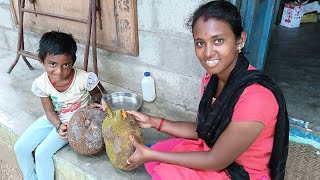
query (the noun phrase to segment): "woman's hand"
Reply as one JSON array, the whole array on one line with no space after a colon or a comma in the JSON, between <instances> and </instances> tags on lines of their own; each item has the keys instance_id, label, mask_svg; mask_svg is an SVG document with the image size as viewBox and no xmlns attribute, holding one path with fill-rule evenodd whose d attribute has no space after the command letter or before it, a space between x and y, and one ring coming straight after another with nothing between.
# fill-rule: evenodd
<instances>
[{"instance_id":1,"label":"woman's hand","mask_svg":"<svg viewBox=\"0 0 320 180\"><path fill-rule=\"evenodd\" d=\"M148 115L137 111L125 111L129 114L131 114L136 117L135 118L139 127L142 128L154 128L155 126L154 127L154 122L151 117L151 116Z\"/></svg>"},{"instance_id":2,"label":"woman's hand","mask_svg":"<svg viewBox=\"0 0 320 180\"><path fill-rule=\"evenodd\" d=\"M67 134L68 122L63 122L63 125L62 123L59 129L59 135L61 139L67 140L68 138Z\"/></svg>"},{"instance_id":3,"label":"woman's hand","mask_svg":"<svg viewBox=\"0 0 320 180\"><path fill-rule=\"evenodd\" d=\"M150 161L148 157L150 157L151 150L146 146L142 144L141 144L135 139L133 135L130 135L129 138L131 142L135 147L136 149L134 153L127 159L127 166L124 168L129 171L134 169L141 165L142 165L147 162Z\"/></svg>"}]
</instances>

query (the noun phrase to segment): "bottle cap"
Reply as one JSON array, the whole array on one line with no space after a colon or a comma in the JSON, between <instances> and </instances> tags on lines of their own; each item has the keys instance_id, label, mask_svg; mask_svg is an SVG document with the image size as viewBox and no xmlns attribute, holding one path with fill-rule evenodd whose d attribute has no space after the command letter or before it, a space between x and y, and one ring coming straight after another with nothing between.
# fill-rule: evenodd
<instances>
[{"instance_id":1,"label":"bottle cap","mask_svg":"<svg viewBox=\"0 0 320 180\"><path fill-rule=\"evenodd\" d=\"M144 76L146 77L150 76L150 72L144 72Z\"/></svg>"}]
</instances>

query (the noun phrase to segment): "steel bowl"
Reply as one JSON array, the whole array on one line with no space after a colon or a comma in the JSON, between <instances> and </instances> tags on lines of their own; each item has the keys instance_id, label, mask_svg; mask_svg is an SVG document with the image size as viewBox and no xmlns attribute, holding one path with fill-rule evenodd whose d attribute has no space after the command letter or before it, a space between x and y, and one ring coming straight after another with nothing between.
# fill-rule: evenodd
<instances>
[{"instance_id":1,"label":"steel bowl","mask_svg":"<svg viewBox=\"0 0 320 180\"><path fill-rule=\"evenodd\" d=\"M138 110L140 109L142 105L142 101L136 94L128 92L115 92L105 96L104 98L109 105L112 110L115 111L120 109L129 110Z\"/></svg>"}]
</instances>

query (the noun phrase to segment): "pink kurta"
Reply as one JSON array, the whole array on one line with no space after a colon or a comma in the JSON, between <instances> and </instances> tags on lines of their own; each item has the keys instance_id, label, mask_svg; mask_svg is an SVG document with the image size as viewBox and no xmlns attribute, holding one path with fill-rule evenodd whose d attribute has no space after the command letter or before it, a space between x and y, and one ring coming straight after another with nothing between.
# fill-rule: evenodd
<instances>
[{"instance_id":1,"label":"pink kurta","mask_svg":"<svg viewBox=\"0 0 320 180\"><path fill-rule=\"evenodd\" d=\"M254 143L241 155L236 160L237 163L243 166L252 180L259 179L261 180L270 179L269 172L268 163L271 155L273 143L274 132L278 111L278 104L272 92L261 85L254 84L244 89L244 90L235 106L232 121L237 122L242 122L259 121L265 125L264 129ZM150 175L155 179L161 179L165 180L170 179L179 180L212 179L231 179L224 171L213 171L205 170L207 171L196 170L180 166L170 164L154 162L144 164ZM165 141L160 142L154 145L152 149L160 151L171 152L207 151L211 149L206 145L204 141L200 139L196 141L177 138L173 138ZM211 75L205 74L202 79L202 95L204 87L208 84ZM251 65L248 69L250 70L254 69Z\"/></svg>"}]
</instances>

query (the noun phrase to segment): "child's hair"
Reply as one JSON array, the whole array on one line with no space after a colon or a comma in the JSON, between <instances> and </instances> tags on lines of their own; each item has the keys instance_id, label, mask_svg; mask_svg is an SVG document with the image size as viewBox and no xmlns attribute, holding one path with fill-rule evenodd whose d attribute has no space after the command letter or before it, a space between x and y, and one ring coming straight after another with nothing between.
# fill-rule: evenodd
<instances>
[{"instance_id":1,"label":"child's hair","mask_svg":"<svg viewBox=\"0 0 320 180\"><path fill-rule=\"evenodd\" d=\"M39 42L39 47L38 54L39 58L43 63L47 54L57 55L62 54L70 55L72 56L73 64L74 64L76 60L76 56L77 46L72 34L69 34L57 31L51 31L44 34L43 34Z\"/></svg>"},{"instance_id":2,"label":"child's hair","mask_svg":"<svg viewBox=\"0 0 320 180\"><path fill-rule=\"evenodd\" d=\"M206 21L207 19L212 18L218 19L224 21L228 23L231 29L237 38L241 38L241 33L243 29L241 21L241 17L239 12L235 6L231 3L227 1L212 1L200 6L191 16L188 21L187 24L188 28L190 26L192 31L195 23L199 18L200 17L204 17Z\"/></svg>"}]
</instances>

